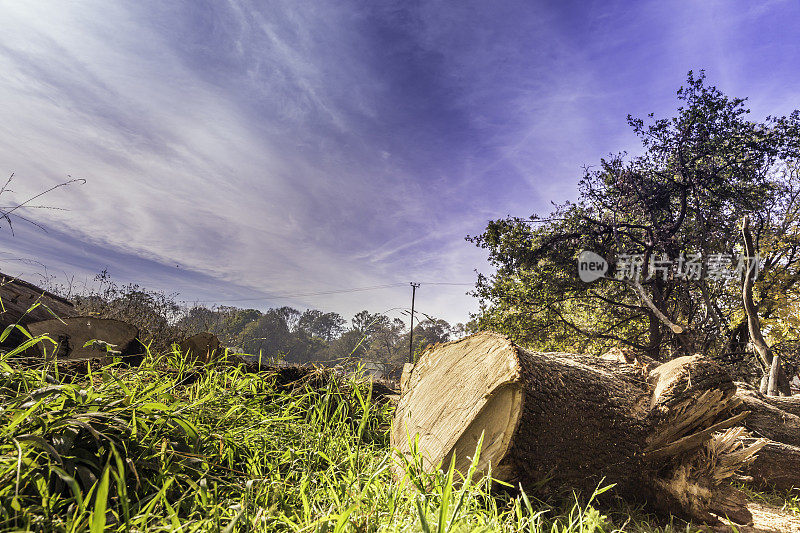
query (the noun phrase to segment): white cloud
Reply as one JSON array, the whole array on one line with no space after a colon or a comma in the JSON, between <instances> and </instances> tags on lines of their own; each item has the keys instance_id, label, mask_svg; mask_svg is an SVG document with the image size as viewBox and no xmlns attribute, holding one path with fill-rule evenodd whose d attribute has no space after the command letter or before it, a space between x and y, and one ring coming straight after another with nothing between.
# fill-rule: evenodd
<instances>
[{"instance_id":1,"label":"white cloud","mask_svg":"<svg viewBox=\"0 0 800 533\"><path fill-rule=\"evenodd\" d=\"M0 1L4 32L0 35L0 159L6 172L17 172L17 199L64 180L67 174L88 179L86 186L57 191L46 200L73 211L37 213L69 243L58 246L46 237L27 234L34 244L6 238L3 247L47 258L54 270L89 270L102 263L101 249L114 258L110 267L143 284L173 285L190 296L242 298L249 291L291 294L410 281L470 281L474 268L487 269L483 253L463 241L463 235L479 233L488 218L547 211L549 201L573 197L582 166L611 151L638 148L624 121L625 114L672 113L675 90L689 68L708 67L733 86L722 90L752 96L754 107L800 106L790 75L750 75L762 55L780 49L774 60L788 70L795 39L772 32L754 55L747 49L759 44L760 26L750 29L732 5L718 4L699 12L690 4L653 2L620 9L604 4L574 12L544 3L487 4L427 2L419 6L308 1L247 2L10 2ZM405 287L381 292L298 299L285 302L347 312L407 304ZM433 313L461 321L477 304L462 294L468 287L431 286L422 290ZM755 12L763 26L778 15ZM66 247L85 248L68 255ZM59 251L48 254L46 242Z\"/></svg>"},{"instance_id":2,"label":"white cloud","mask_svg":"<svg viewBox=\"0 0 800 533\"><path fill-rule=\"evenodd\" d=\"M85 241L168 265L173 264L229 282L269 292L303 292L335 287L355 287L404 278L405 273L358 260L408 212L405 178L377 155L380 165L352 160L359 152L347 153L308 127L332 125L342 136L348 127L346 113L324 94L326 78L301 45L298 50L279 32L301 31L304 20L296 20L297 27L282 30L256 16L251 25L241 30L237 49L246 49L253 30L263 32L272 48L263 58L284 71L286 79L276 80L250 72L268 109L278 114L248 116L238 94L229 94L192 70L162 35L120 5L51 3L46 4L15 4L2 8L9 31L0 38L0 68L9 75L0 80L0 97L6 106L0 130L0 160L17 173L18 199L71 175L87 178L88 185L50 195L49 202L72 207L71 213L42 212L42 219ZM339 300L345 306L369 307L370 294ZM277 101L269 101L270 83L284 92ZM142 284L151 273L142 272Z\"/></svg>"}]
</instances>

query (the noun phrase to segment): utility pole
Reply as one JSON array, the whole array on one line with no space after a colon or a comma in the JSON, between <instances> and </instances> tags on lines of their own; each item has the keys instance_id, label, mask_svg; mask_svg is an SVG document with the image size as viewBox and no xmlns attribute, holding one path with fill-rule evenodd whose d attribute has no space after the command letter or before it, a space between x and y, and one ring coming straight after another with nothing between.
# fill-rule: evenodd
<instances>
[{"instance_id":1,"label":"utility pole","mask_svg":"<svg viewBox=\"0 0 800 533\"><path fill-rule=\"evenodd\" d=\"M412 287L412 294L411 317L410 336L410 340L409 355L408 362L414 364L413 353L413 338L414 316L414 305L416 288L420 287L420 283L411 282L410 284Z\"/></svg>"}]
</instances>

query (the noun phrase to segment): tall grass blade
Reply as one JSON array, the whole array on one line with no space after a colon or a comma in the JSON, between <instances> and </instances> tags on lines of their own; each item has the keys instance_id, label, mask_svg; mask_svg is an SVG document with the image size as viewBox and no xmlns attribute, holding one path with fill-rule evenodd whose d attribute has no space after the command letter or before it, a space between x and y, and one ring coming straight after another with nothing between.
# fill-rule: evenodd
<instances>
[{"instance_id":1,"label":"tall grass blade","mask_svg":"<svg viewBox=\"0 0 800 533\"><path fill-rule=\"evenodd\" d=\"M95 496L95 503L90 522L90 533L103 533L106 525L106 510L107 506L109 485L110 465L107 465L104 470Z\"/></svg>"}]
</instances>

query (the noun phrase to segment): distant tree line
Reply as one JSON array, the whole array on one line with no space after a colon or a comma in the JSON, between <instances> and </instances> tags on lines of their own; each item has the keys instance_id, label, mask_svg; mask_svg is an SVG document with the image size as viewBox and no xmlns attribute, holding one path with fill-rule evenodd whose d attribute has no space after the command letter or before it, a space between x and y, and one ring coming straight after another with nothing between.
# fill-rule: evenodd
<instances>
[{"instance_id":1,"label":"distant tree line","mask_svg":"<svg viewBox=\"0 0 800 533\"><path fill-rule=\"evenodd\" d=\"M174 294L148 290L133 284L119 286L111 279L107 272L101 272L95 279L98 288L76 295L65 287L50 285L50 289L73 300L79 314L119 319L134 324L140 329L142 341L150 345L153 351L167 350L175 342L190 335L204 331L215 333L224 345L267 361L283 361L291 363L346 364L352 365L365 364L372 373L389 374L408 360L410 333L404 320L364 310L356 314L349 322L338 313L311 309L302 311L286 306L263 311L226 306L210 308L202 306L187 307L178 303ZM427 345L448 341L470 332L470 325L458 324L454 326L444 320L419 314L414 323L413 350L416 354Z\"/></svg>"},{"instance_id":2,"label":"distant tree line","mask_svg":"<svg viewBox=\"0 0 800 533\"><path fill-rule=\"evenodd\" d=\"M333 364L366 362L372 371L388 373L404 363L408 359L410 336L408 328L403 320L364 310L358 313L348 322L339 313L308 309L301 311L287 306L262 311L232 307L205 308L201 307L192 308L176 324L187 331L209 331L216 334L224 344L238 348L241 352L271 360L281 360L293 363L312 363ZM415 324L413 341L414 353L431 344L448 341L466 333L467 327L462 324L452 326L445 320L427 317Z\"/></svg>"}]
</instances>

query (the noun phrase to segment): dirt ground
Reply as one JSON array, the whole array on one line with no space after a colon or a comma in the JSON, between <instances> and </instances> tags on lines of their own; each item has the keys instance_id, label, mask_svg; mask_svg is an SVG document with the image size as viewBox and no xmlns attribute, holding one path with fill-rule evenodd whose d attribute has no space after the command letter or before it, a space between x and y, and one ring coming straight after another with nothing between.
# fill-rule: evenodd
<instances>
[{"instance_id":1,"label":"dirt ground","mask_svg":"<svg viewBox=\"0 0 800 533\"><path fill-rule=\"evenodd\" d=\"M788 510L762 502L752 501L748 503L748 508L751 512L753 516L753 522L752 526L742 526L736 525L735 530L729 527L720 528L716 531L737 531L740 533L800 533L800 516Z\"/></svg>"}]
</instances>

